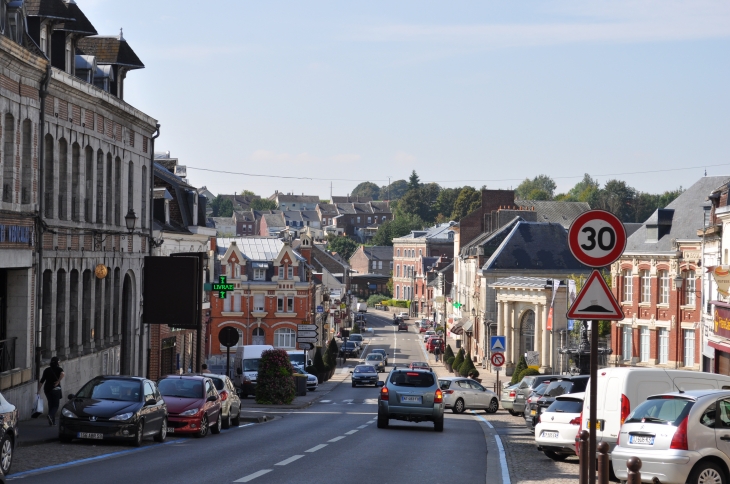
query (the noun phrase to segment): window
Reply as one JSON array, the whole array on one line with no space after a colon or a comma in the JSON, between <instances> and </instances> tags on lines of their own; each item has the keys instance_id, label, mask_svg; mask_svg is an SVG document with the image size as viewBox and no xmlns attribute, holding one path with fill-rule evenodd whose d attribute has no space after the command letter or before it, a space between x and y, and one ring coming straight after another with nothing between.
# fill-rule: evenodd
<instances>
[{"instance_id":1,"label":"window","mask_svg":"<svg viewBox=\"0 0 730 484\"><path fill-rule=\"evenodd\" d=\"M241 312L241 295L239 294L230 294L233 299L233 311L237 312Z\"/></svg>"},{"instance_id":2,"label":"window","mask_svg":"<svg viewBox=\"0 0 730 484\"><path fill-rule=\"evenodd\" d=\"M422 256L422 251L423 250L419 249L419 256Z\"/></svg>"},{"instance_id":3,"label":"window","mask_svg":"<svg viewBox=\"0 0 730 484\"><path fill-rule=\"evenodd\" d=\"M659 364L666 364L668 360L669 334L668 328L660 328L658 331L658 356Z\"/></svg>"},{"instance_id":4,"label":"window","mask_svg":"<svg viewBox=\"0 0 730 484\"><path fill-rule=\"evenodd\" d=\"M66 42L65 51L65 68L66 72L73 75L73 71L74 51L70 37Z\"/></svg>"},{"instance_id":5,"label":"window","mask_svg":"<svg viewBox=\"0 0 730 484\"><path fill-rule=\"evenodd\" d=\"M622 273L624 285L623 286L623 293L622 302L632 302L633 282L631 270L625 268Z\"/></svg>"},{"instance_id":6,"label":"window","mask_svg":"<svg viewBox=\"0 0 730 484\"><path fill-rule=\"evenodd\" d=\"M683 283L684 300L684 304L688 306L695 306L695 271L684 271L682 275L684 280Z\"/></svg>"},{"instance_id":7,"label":"window","mask_svg":"<svg viewBox=\"0 0 730 484\"><path fill-rule=\"evenodd\" d=\"M396 286L396 300L399 300L400 298L400 286Z\"/></svg>"},{"instance_id":8,"label":"window","mask_svg":"<svg viewBox=\"0 0 730 484\"><path fill-rule=\"evenodd\" d=\"M262 268L254 268L253 273L253 279L256 281L262 281L266 279L266 270Z\"/></svg>"},{"instance_id":9,"label":"window","mask_svg":"<svg viewBox=\"0 0 730 484\"><path fill-rule=\"evenodd\" d=\"M389 268L392 272L393 266L393 261L389 261Z\"/></svg>"},{"instance_id":10,"label":"window","mask_svg":"<svg viewBox=\"0 0 730 484\"><path fill-rule=\"evenodd\" d=\"M631 326L622 326L622 349L623 351L622 355L624 360L631 360L632 356L632 336L633 330Z\"/></svg>"},{"instance_id":11,"label":"window","mask_svg":"<svg viewBox=\"0 0 730 484\"><path fill-rule=\"evenodd\" d=\"M113 191L113 168L112 157L111 153L108 153L106 163L106 201L105 220L106 224L111 225L113 222L112 217ZM166 221L167 223L167 216Z\"/></svg>"},{"instance_id":12,"label":"window","mask_svg":"<svg viewBox=\"0 0 730 484\"><path fill-rule=\"evenodd\" d=\"M254 296L253 311L257 312L261 312L265 311L265 298L264 294L254 294Z\"/></svg>"},{"instance_id":13,"label":"window","mask_svg":"<svg viewBox=\"0 0 730 484\"><path fill-rule=\"evenodd\" d=\"M12 191L14 184L14 138L14 117L9 112L5 116L4 136L3 155L3 179L2 202L12 202Z\"/></svg>"},{"instance_id":14,"label":"window","mask_svg":"<svg viewBox=\"0 0 730 484\"><path fill-rule=\"evenodd\" d=\"M21 176L21 204L31 204L32 184L33 173L32 162L32 122L28 119L23 121L22 129Z\"/></svg>"},{"instance_id":15,"label":"window","mask_svg":"<svg viewBox=\"0 0 730 484\"><path fill-rule=\"evenodd\" d=\"M372 218L370 217L368 217L367 220L368 223L370 224L372 220Z\"/></svg>"},{"instance_id":16,"label":"window","mask_svg":"<svg viewBox=\"0 0 730 484\"><path fill-rule=\"evenodd\" d=\"M670 286L669 279L669 274L667 270L660 270L658 272L659 294L658 303L669 305L669 290Z\"/></svg>"},{"instance_id":17,"label":"window","mask_svg":"<svg viewBox=\"0 0 730 484\"><path fill-rule=\"evenodd\" d=\"M641 303L649 303L651 299L651 278L649 270L641 270L640 273L641 295Z\"/></svg>"},{"instance_id":18,"label":"window","mask_svg":"<svg viewBox=\"0 0 730 484\"><path fill-rule=\"evenodd\" d=\"M396 277L400 277L400 265L397 265L396 268Z\"/></svg>"},{"instance_id":19,"label":"window","mask_svg":"<svg viewBox=\"0 0 730 484\"><path fill-rule=\"evenodd\" d=\"M683 329L684 343L684 366L689 367L694 366L695 362L695 330L691 329Z\"/></svg>"},{"instance_id":20,"label":"window","mask_svg":"<svg viewBox=\"0 0 730 484\"><path fill-rule=\"evenodd\" d=\"M224 302L223 311L226 312L230 312L231 310L231 296L230 294L222 301Z\"/></svg>"},{"instance_id":21,"label":"window","mask_svg":"<svg viewBox=\"0 0 730 484\"><path fill-rule=\"evenodd\" d=\"M72 167L71 190L71 219L74 221L80 221L80 197L79 193L80 187L80 147L76 142L72 146Z\"/></svg>"},{"instance_id":22,"label":"window","mask_svg":"<svg viewBox=\"0 0 730 484\"><path fill-rule=\"evenodd\" d=\"M396 252L396 256L399 257L400 257L400 249L397 249ZM727 253L727 248L726 251Z\"/></svg>"},{"instance_id":23,"label":"window","mask_svg":"<svg viewBox=\"0 0 730 484\"><path fill-rule=\"evenodd\" d=\"M284 268L283 266L279 266L278 268L278 272L277 272L279 280L280 279L284 279Z\"/></svg>"},{"instance_id":24,"label":"window","mask_svg":"<svg viewBox=\"0 0 730 484\"><path fill-rule=\"evenodd\" d=\"M235 274L234 278L240 278L241 274L241 266L238 264L234 264L235 270L234 274Z\"/></svg>"},{"instance_id":25,"label":"window","mask_svg":"<svg viewBox=\"0 0 730 484\"><path fill-rule=\"evenodd\" d=\"M103 223L104 219L104 205L105 195L104 188L105 190L104 181L104 157L103 153L100 149L97 153L96 173L97 175L96 200L96 223Z\"/></svg>"},{"instance_id":26,"label":"window","mask_svg":"<svg viewBox=\"0 0 730 484\"><path fill-rule=\"evenodd\" d=\"M294 297L287 297L287 312L294 312Z\"/></svg>"},{"instance_id":27,"label":"window","mask_svg":"<svg viewBox=\"0 0 730 484\"><path fill-rule=\"evenodd\" d=\"M54 144L53 137L49 134L45 135L44 150L44 157L45 171L44 190L45 216L48 218L53 218L54 214L54 169L55 165L54 158Z\"/></svg>"},{"instance_id":28,"label":"window","mask_svg":"<svg viewBox=\"0 0 730 484\"><path fill-rule=\"evenodd\" d=\"M360 223L360 218L358 215L357 219L357 223Z\"/></svg>"},{"instance_id":29,"label":"window","mask_svg":"<svg viewBox=\"0 0 730 484\"><path fill-rule=\"evenodd\" d=\"M378 261L378 269L382 269L382 261Z\"/></svg>"},{"instance_id":30,"label":"window","mask_svg":"<svg viewBox=\"0 0 730 484\"><path fill-rule=\"evenodd\" d=\"M377 261L373 260L372 263L372 269L377 269Z\"/></svg>"},{"instance_id":31,"label":"window","mask_svg":"<svg viewBox=\"0 0 730 484\"><path fill-rule=\"evenodd\" d=\"M61 138L58 145L59 155L59 184L58 207L58 218L61 220L67 220L67 207L68 181L67 173L68 167L67 159L68 151L67 143L65 139Z\"/></svg>"},{"instance_id":32,"label":"window","mask_svg":"<svg viewBox=\"0 0 730 484\"><path fill-rule=\"evenodd\" d=\"M134 209L134 164L130 161L128 168L128 185L127 189L128 205L127 209L130 210ZM193 209L193 215L195 216L197 212ZM197 225L195 219L193 225ZM194 199L197 200L197 197Z\"/></svg>"},{"instance_id":33,"label":"window","mask_svg":"<svg viewBox=\"0 0 730 484\"><path fill-rule=\"evenodd\" d=\"M648 362L650 355L650 331L648 327L642 326L640 329L640 362Z\"/></svg>"},{"instance_id":34,"label":"window","mask_svg":"<svg viewBox=\"0 0 730 484\"><path fill-rule=\"evenodd\" d=\"M120 226L121 224L121 159L117 156L115 160L114 184L115 188L114 197L114 221L115 225Z\"/></svg>"},{"instance_id":35,"label":"window","mask_svg":"<svg viewBox=\"0 0 730 484\"><path fill-rule=\"evenodd\" d=\"M287 278L291 280L293 280L294 276L294 268L291 266L290 265L287 269Z\"/></svg>"},{"instance_id":36,"label":"window","mask_svg":"<svg viewBox=\"0 0 730 484\"><path fill-rule=\"evenodd\" d=\"M284 312L284 297L280 296L277 299L277 312Z\"/></svg>"},{"instance_id":37,"label":"window","mask_svg":"<svg viewBox=\"0 0 730 484\"><path fill-rule=\"evenodd\" d=\"M47 33L47 29L45 25L44 24L41 28L40 33L40 46L39 46L44 54L48 55L49 53L48 48Z\"/></svg>"},{"instance_id":38,"label":"window","mask_svg":"<svg viewBox=\"0 0 730 484\"><path fill-rule=\"evenodd\" d=\"M291 348L295 348L295 330L284 328L274 331L274 347Z\"/></svg>"}]
</instances>

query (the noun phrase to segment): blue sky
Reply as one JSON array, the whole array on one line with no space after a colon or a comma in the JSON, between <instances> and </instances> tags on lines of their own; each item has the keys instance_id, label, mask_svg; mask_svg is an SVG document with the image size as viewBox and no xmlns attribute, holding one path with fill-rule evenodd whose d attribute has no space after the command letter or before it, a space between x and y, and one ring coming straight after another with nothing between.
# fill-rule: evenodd
<instances>
[{"instance_id":1,"label":"blue sky","mask_svg":"<svg viewBox=\"0 0 730 484\"><path fill-rule=\"evenodd\" d=\"M641 191L658 192L692 184L706 169L709 175L730 174L730 3L717 1L609 1L438 2L420 1L318 2L146 0L75 0L100 33L113 34L123 27L125 37L147 67L126 76L125 100L159 120L162 126L156 149L171 151L188 169L189 182L220 194L247 189L268 197L275 190L329 196L331 180L334 194L347 194L359 181L371 180L381 185L417 170L422 181L438 181L442 186L513 187L522 179L544 173L555 178L559 191L566 191L587 172L602 181L619 177ZM281 179L221 174L196 170L191 167L257 174L322 178L318 180Z\"/></svg>"}]
</instances>

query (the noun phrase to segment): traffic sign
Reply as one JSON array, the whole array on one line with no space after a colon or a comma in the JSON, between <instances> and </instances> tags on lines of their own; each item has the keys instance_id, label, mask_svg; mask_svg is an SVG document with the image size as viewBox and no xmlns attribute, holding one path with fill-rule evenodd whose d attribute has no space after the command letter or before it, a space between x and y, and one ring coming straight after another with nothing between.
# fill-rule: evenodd
<instances>
[{"instance_id":1,"label":"traffic sign","mask_svg":"<svg viewBox=\"0 0 730 484\"><path fill-rule=\"evenodd\" d=\"M297 326L297 330L300 331L315 331L318 329L316 324L298 324Z\"/></svg>"},{"instance_id":2,"label":"traffic sign","mask_svg":"<svg viewBox=\"0 0 730 484\"><path fill-rule=\"evenodd\" d=\"M308 337L316 338L319 332L315 331L298 331L296 336L303 338L310 338Z\"/></svg>"},{"instance_id":3,"label":"traffic sign","mask_svg":"<svg viewBox=\"0 0 730 484\"><path fill-rule=\"evenodd\" d=\"M621 308L614 297L600 273L596 270L594 270L577 296L574 302L567 313L567 319L592 320L623 320L625 316Z\"/></svg>"},{"instance_id":4,"label":"traffic sign","mask_svg":"<svg viewBox=\"0 0 730 484\"><path fill-rule=\"evenodd\" d=\"M297 337L297 343L313 343L313 344L317 342L317 338L311 337L303 337L301 338Z\"/></svg>"},{"instance_id":5,"label":"traffic sign","mask_svg":"<svg viewBox=\"0 0 730 484\"><path fill-rule=\"evenodd\" d=\"M324 310L323 306L317 306L316 309L317 313L323 313L324 311Z\"/></svg>"},{"instance_id":6,"label":"traffic sign","mask_svg":"<svg viewBox=\"0 0 730 484\"><path fill-rule=\"evenodd\" d=\"M500 367L504 365L505 361L504 354L502 353L492 353L491 358L492 365L496 367Z\"/></svg>"},{"instance_id":7,"label":"traffic sign","mask_svg":"<svg viewBox=\"0 0 730 484\"><path fill-rule=\"evenodd\" d=\"M506 344L506 336L491 336L490 341L490 346L491 352L504 352Z\"/></svg>"},{"instance_id":8,"label":"traffic sign","mask_svg":"<svg viewBox=\"0 0 730 484\"><path fill-rule=\"evenodd\" d=\"M568 232L568 241L570 250L577 260L589 267L602 267L607 266L618 260L625 248L626 242L626 232L622 222L614 215L609 212L598 210L590 210L577 217L571 225Z\"/></svg>"},{"instance_id":9,"label":"traffic sign","mask_svg":"<svg viewBox=\"0 0 730 484\"><path fill-rule=\"evenodd\" d=\"M221 329L218 334L219 343L224 346L228 348L232 347L237 345L239 341L239 334L237 330L232 326L226 326Z\"/></svg>"},{"instance_id":10,"label":"traffic sign","mask_svg":"<svg viewBox=\"0 0 730 484\"><path fill-rule=\"evenodd\" d=\"M303 342L301 343L299 343L299 347L303 350L310 350L314 348L314 344L313 343L309 343Z\"/></svg>"}]
</instances>

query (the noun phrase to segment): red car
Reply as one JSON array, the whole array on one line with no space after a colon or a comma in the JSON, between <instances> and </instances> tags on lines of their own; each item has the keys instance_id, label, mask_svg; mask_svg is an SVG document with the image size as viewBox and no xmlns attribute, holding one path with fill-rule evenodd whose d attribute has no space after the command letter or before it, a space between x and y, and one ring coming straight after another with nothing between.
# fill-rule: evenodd
<instances>
[{"instance_id":1,"label":"red car","mask_svg":"<svg viewBox=\"0 0 730 484\"><path fill-rule=\"evenodd\" d=\"M419 330L419 333L425 333L427 331L427 327L423 326L421 326Z\"/></svg>"},{"instance_id":2,"label":"red car","mask_svg":"<svg viewBox=\"0 0 730 484\"><path fill-rule=\"evenodd\" d=\"M430 366L425 362L420 362L416 361L418 362L413 362L409 365L409 369L416 369L431 370Z\"/></svg>"},{"instance_id":3,"label":"red car","mask_svg":"<svg viewBox=\"0 0 730 484\"><path fill-rule=\"evenodd\" d=\"M168 421L167 430L168 434L181 434L186 433L193 434L197 437L205 437L209 430L216 434L220 433L222 426L221 398L211 379L203 376L187 375L178 376L172 375L161 379L158 383L158 388L167 406L168 412Z\"/></svg>"},{"instance_id":4,"label":"red car","mask_svg":"<svg viewBox=\"0 0 730 484\"><path fill-rule=\"evenodd\" d=\"M426 344L426 348L429 353L433 353L436 346L440 347L443 353L443 345L444 343L442 339L438 337L431 337Z\"/></svg>"}]
</instances>

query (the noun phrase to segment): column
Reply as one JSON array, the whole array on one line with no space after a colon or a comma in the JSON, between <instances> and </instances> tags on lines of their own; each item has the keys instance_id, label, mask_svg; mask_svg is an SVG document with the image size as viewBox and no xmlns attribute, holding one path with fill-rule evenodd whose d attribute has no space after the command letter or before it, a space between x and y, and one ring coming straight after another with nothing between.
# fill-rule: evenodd
<instances>
[{"instance_id":1,"label":"column","mask_svg":"<svg viewBox=\"0 0 730 484\"><path fill-rule=\"evenodd\" d=\"M512 350L511 346L513 326L512 321L512 303L505 301L502 306L503 318L502 330L505 337L505 356L506 364L512 363Z\"/></svg>"},{"instance_id":2,"label":"column","mask_svg":"<svg viewBox=\"0 0 730 484\"><path fill-rule=\"evenodd\" d=\"M544 305L541 305L542 311L542 315L540 323L541 333L541 344L540 363L541 369L545 368L549 368L551 356L550 355L550 348L549 343L550 335L547 330L547 326L548 306Z\"/></svg>"},{"instance_id":3,"label":"column","mask_svg":"<svg viewBox=\"0 0 730 484\"><path fill-rule=\"evenodd\" d=\"M508 302L508 311L509 327L507 333L507 345L510 350L507 356L508 362L514 366L519 359L517 353L519 347L517 331L516 310L514 302Z\"/></svg>"},{"instance_id":4,"label":"column","mask_svg":"<svg viewBox=\"0 0 730 484\"><path fill-rule=\"evenodd\" d=\"M544 366L543 362L544 354L542 350L543 330L543 321L544 305L539 303L535 305L535 316L534 347L535 351L539 352L539 357L538 364L540 368L543 368Z\"/></svg>"}]
</instances>

